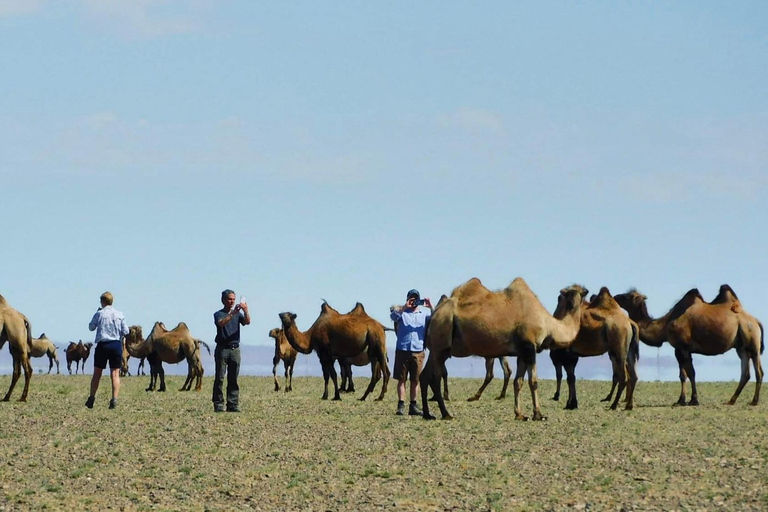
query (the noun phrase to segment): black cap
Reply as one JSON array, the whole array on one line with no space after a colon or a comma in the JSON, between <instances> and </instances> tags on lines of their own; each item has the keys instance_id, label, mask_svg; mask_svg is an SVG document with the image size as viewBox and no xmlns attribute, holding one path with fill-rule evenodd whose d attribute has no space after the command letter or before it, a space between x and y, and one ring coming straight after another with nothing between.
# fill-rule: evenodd
<instances>
[{"instance_id":1,"label":"black cap","mask_svg":"<svg viewBox=\"0 0 768 512\"><path fill-rule=\"evenodd\" d=\"M420 295L419 291L415 289L411 289L407 294L407 298L414 296L418 299L420 299Z\"/></svg>"}]
</instances>

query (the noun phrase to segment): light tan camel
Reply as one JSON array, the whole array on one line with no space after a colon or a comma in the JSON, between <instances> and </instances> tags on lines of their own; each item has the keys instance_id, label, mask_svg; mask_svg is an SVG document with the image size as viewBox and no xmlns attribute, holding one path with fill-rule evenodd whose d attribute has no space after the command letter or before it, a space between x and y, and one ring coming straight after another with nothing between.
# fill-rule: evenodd
<instances>
[{"instance_id":1,"label":"light tan camel","mask_svg":"<svg viewBox=\"0 0 768 512\"><path fill-rule=\"evenodd\" d=\"M602 287L600 291L589 303L583 302L581 308L581 325L578 334L568 349L552 351L557 353L572 364L568 373L569 397L565 409L576 409L578 405L575 382L575 364L579 357L592 357L608 353L613 369L613 383L619 387L611 408L615 410L626 386L626 410L632 410L634 391L637 380L636 365L639 356L639 330L636 324L628 318L611 295L607 287ZM563 319L566 313L566 297L561 294L558 299L558 305L554 313L554 318ZM613 388L609 397L613 395ZM570 361L575 357L576 361Z\"/></svg>"},{"instance_id":2,"label":"light tan camel","mask_svg":"<svg viewBox=\"0 0 768 512\"><path fill-rule=\"evenodd\" d=\"M296 315L285 311L279 315L285 335L292 347L301 353L308 354L315 350L321 363L325 383L323 399L328 399L328 380L332 378L335 392L333 400L341 400L336 371L333 364L335 359L341 357L354 357L364 351L368 353L372 366L372 376L376 375L375 365L379 365L383 373L383 385L381 393L377 400L381 400L386 392L390 376L390 371L387 364L385 329L383 325L366 314L361 304L357 304L353 310L346 314L341 314L324 301L321 307L321 313L310 328L304 332L299 331L295 323ZM375 388L376 381L373 377L361 401Z\"/></svg>"},{"instance_id":3,"label":"light tan camel","mask_svg":"<svg viewBox=\"0 0 768 512\"><path fill-rule=\"evenodd\" d=\"M522 278L517 278L505 289L493 292L489 290L475 277L454 289L450 297L434 311L426 334L431 347L430 354L421 376L421 389L424 419L436 419L428 411L427 386L431 387L436 397L443 419L450 419L440 389L440 381L447 357L467 357L473 355L487 357L517 356L517 371L514 382L515 400L515 419L524 420L520 404L520 394L524 374L528 373L535 420L543 419L540 408L536 367L536 354L544 349L569 347L579 331L580 323L580 305L588 290L578 285L571 286L561 291L566 296L566 316L561 320L555 319L544 307Z\"/></svg>"},{"instance_id":4,"label":"light tan camel","mask_svg":"<svg viewBox=\"0 0 768 512\"><path fill-rule=\"evenodd\" d=\"M25 402L27 398L32 371L29 354L32 338L29 320L22 314L10 306L4 297L0 294L0 350L8 341L13 363L13 372L10 386L2 401L9 401L12 392L15 387L23 367L25 378L25 383L20 402Z\"/></svg>"},{"instance_id":5,"label":"light tan camel","mask_svg":"<svg viewBox=\"0 0 768 512\"><path fill-rule=\"evenodd\" d=\"M762 323L745 311L731 287L725 284L720 287L718 295L711 303L706 303L697 289L689 290L667 314L655 320L648 313L646 303L647 297L635 290L615 296L617 301L640 327L640 340L652 346L660 346L667 340L674 349L680 370L681 393L676 405L686 405L685 379L691 380L691 398L687 405L699 405L692 354L719 355L735 348L741 362L741 377L735 393L727 403L733 405L750 378L750 360L755 368L756 384L754 397L750 405L757 405L763 376L760 356L764 350L764 331Z\"/></svg>"},{"instance_id":6,"label":"light tan camel","mask_svg":"<svg viewBox=\"0 0 768 512\"><path fill-rule=\"evenodd\" d=\"M57 355L57 348L47 337L44 332L39 338L31 338L31 346L29 352L29 357L38 357L47 356L49 360L49 367L48 374L51 373L54 362L57 368L57 374L59 374L59 361Z\"/></svg>"},{"instance_id":7,"label":"light tan camel","mask_svg":"<svg viewBox=\"0 0 768 512\"><path fill-rule=\"evenodd\" d=\"M467 399L468 402L476 401L480 399L485 389L494 378L494 370L493 370L495 358L485 358L485 375L484 382L475 394ZM495 399L500 400L506 398L506 393L511 376L511 370L506 357L500 357L499 359L503 374L503 386L500 395ZM449 402L448 371L444 364L442 375L443 389L443 399ZM448 299L447 295L443 294L435 307L435 309L441 305L444 301ZM437 400L435 395L428 400L433 401ZM430 348L428 341L425 348Z\"/></svg>"},{"instance_id":8,"label":"light tan camel","mask_svg":"<svg viewBox=\"0 0 768 512\"><path fill-rule=\"evenodd\" d=\"M298 353L289 343L282 329L275 328L269 331L269 336L275 340L275 354L273 358L273 372L275 391L280 391L280 388L277 377L277 368L280 362L283 361L285 373L285 392L292 391L292 377Z\"/></svg>"},{"instance_id":9,"label":"light tan camel","mask_svg":"<svg viewBox=\"0 0 768 512\"><path fill-rule=\"evenodd\" d=\"M70 342L66 350L65 351L68 371L70 375L72 374L71 363L75 361L76 367L75 374L77 374L79 368L83 374L85 370L85 365L90 353L93 343L89 342L84 344L80 339L78 343Z\"/></svg>"},{"instance_id":10,"label":"light tan camel","mask_svg":"<svg viewBox=\"0 0 768 512\"><path fill-rule=\"evenodd\" d=\"M125 340L125 346L130 355L137 358L146 357L150 365L150 384L146 391L154 391L159 375L160 384L158 391L166 391L164 370L162 366L163 362L173 364L186 360L188 364L188 372L187 377L180 391L189 391L195 380L195 391L201 391L204 371L200 356L200 345L204 345L210 354L210 348L206 343L192 336L185 322L180 322L174 329L169 331L162 322L156 322L146 340L143 339L141 326L131 326Z\"/></svg>"}]
</instances>

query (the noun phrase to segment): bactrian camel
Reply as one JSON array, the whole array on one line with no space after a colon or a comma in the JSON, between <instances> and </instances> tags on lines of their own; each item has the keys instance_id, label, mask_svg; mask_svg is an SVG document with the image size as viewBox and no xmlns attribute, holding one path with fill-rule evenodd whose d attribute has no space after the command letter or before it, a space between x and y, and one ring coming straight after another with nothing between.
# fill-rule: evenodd
<instances>
[{"instance_id":1,"label":"bactrian camel","mask_svg":"<svg viewBox=\"0 0 768 512\"><path fill-rule=\"evenodd\" d=\"M269 331L269 336L275 340L275 353L273 359L273 366L274 390L280 392L280 388L277 377L277 368L280 362L283 361L285 373L285 386L284 388L286 392L292 391L292 377L298 353L290 344L285 336L283 329L279 328L275 328Z\"/></svg>"},{"instance_id":2,"label":"bactrian camel","mask_svg":"<svg viewBox=\"0 0 768 512\"><path fill-rule=\"evenodd\" d=\"M480 399L485 389L494 378L494 370L493 370L495 358L485 358L485 376L484 381L481 386L475 394L467 399L467 401L476 401ZM506 357L498 358L503 374L503 386L500 395L495 399L500 400L506 398L506 393L511 376L511 370ZM444 366L442 374L443 390L443 399L449 402L449 393L447 368ZM449 297L443 294L437 304L436 308ZM429 401L436 401L437 399L434 395ZM430 348L427 340L426 348Z\"/></svg>"},{"instance_id":3,"label":"bactrian camel","mask_svg":"<svg viewBox=\"0 0 768 512\"><path fill-rule=\"evenodd\" d=\"M25 378L25 383L20 402L25 402L27 398L32 371L29 355L32 341L31 330L29 320L22 314L10 306L4 297L0 294L0 350L8 341L13 363L13 372L10 386L2 401L8 401L23 369Z\"/></svg>"},{"instance_id":4,"label":"bactrian camel","mask_svg":"<svg viewBox=\"0 0 768 512\"><path fill-rule=\"evenodd\" d=\"M466 357L474 355L495 358L505 356L517 356L517 370L514 382L515 402L515 419L524 420L520 404L520 394L524 374L528 373L533 405L533 420L543 420L538 393L538 380L536 370L536 354L544 349L568 348L578 333L580 325L580 305L588 290L575 284L561 291L566 298L566 314L562 320L555 319L544 307L522 278L517 278L505 289L493 292L488 290L476 277L454 289L450 297L434 310L426 335L431 347L430 354L421 376L421 390L424 419L436 419L429 412L427 396L428 385L436 396L443 420L452 418L445 406L440 387L440 381L447 357Z\"/></svg>"},{"instance_id":5,"label":"bactrian camel","mask_svg":"<svg viewBox=\"0 0 768 512\"><path fill-rule=\"evenodd\" d=\"M85 369L85 365L90 353L93 343L89 342L84 344L80 339L78 343L70 342L66 350L65 351L68 371L70 375L72 374L71 365L74 361L76 365L75 374L77 374L82 362L81 372L84 373Z\"/></svg>"},{"instance_id":6,"label":"bactrian camel","mask_svg":"<svg viewBox=\"0 0 768 512\"><path fill-rule=\"evenodd\" d=\"M367 351L364 351L353 357L341 357L337 359L340 369L340 375L341 381L340 388L340 392L345 393L354 393L356 388L354 387L352 366L363 367L371 364L370 358ZM376 371L376 375L371 378L379 381L382 375L382 371L378 364L372 365L372 371Z\"/></svg>"},{"instance_id":7,"label":"bactrian camel","mask_svg":"<svg viewBox=\"0 0 768 512\"><path fill-rule=\"evenodd\" d=\"M146 391L154 391L159 376L160 384L157 390L162 392L166 390L164 374L162 363L176 364L186 359L188 366L188 372L187 377L180 391L189 391L195 380L195 391L200 391L202 387L202 380L204 371L200 355L200 345L204 345L210 354L210 348L206 343L192 336L187 326L184 322L179 323L174 329L169 331L162 322L156 322L146 340L143 339L141 326L131 326L125 340L125 346L130 355L137 358L146 357L150 365L150 384Z\"/></svg>"},{"instance_id":8,"label":"bactrian camel","mask_svg":"<svg viewBox=\"0 0 768 512\"><path fill-rule=\"evenodd\" d=\"M31 338L31 346L29 352L29 357L38 357L47 356L49 360L49 367L48 374L50 374L54 363L56 364L57 374L59 374L59 361L57 355L57 348L47 337L44 332L39 338Z\"/></svg>"},{"instance_id":9,"label":"bactrian camel","mask_svg":"<svg viewBox=\"0 0 768 512\"><path fill-rule=\"evenodd\" d=\"M353 310L346 314L341 314L324 301L322 305L320 314L311 327L306 332L300 332L295 322L297 315L286 311L279 314L284 332L291 346L303 355L316 351L322 367L325 385L322 398L327 400L329 378L333 380L334 388L334 400L340 400L338 381L333 361L340 357L354 357L366 350L372 364L372 378L366 391L361 400L365 399L374 389L377 382L377 364L383 371L383 383L381 392L377 400L382 400L386 392L391 373L387 364L385 327L379 322L366 314L362 305L358 303Z\"/></svg>"},{"instance_id":10,"label":"bactrian camel","mask_svg":"<svg viewBox=\"0 0 768 512\"><path fill-rule=\"evenodd\" d=\"M579 332L569 348L551 351L562 356L568 376L569 397L565 409L576 409L578 405L575 382L575 367L579 357L592 357L608 353L613 369L613 382L619 387L611 408L615 410L625 387L627 391L625 410L632 410L634 391L637 380L636 365L639 356L638 326L624 313L607 288L603 287L591 301L582 303L580 326ZM567 297L561 294L558 299L558 305L554 314L555 318L562 319L566 314Z\"/></svg>"},{"instance_id":11,"label":"bactrian camel","mask_svg":"<svg viewBox=\"0 0 768 512\"><path fill-rule=\"evenodd\" d=\"M686 405L686 378L691 380L691 397L687 405L699 405L692 354L719 355L735 348L741 362L741 377L735 393L727 403L733 405L750 378L750 360L755 368L756 384L754 397L750 405L757 405L763 376L760 356L764 350L764 326L754 317L744 310L738 298L729 285L723 284L720 288L717 297L710 303L705 302L697 289L690 289L667 314L655 320L647 313L646 296L635 290L614 297L640 327L640 339L646 344L659 347L667 340L674 349L680 372L681 391L676 405Z\"/></svg>"}]
</instances>

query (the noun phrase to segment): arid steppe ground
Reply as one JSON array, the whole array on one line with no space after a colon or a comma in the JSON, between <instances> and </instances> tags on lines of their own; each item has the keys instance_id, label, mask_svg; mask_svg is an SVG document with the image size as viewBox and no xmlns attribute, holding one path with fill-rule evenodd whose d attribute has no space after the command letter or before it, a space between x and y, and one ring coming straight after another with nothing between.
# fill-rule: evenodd
<instances>
[{"instance_id":1,"label":"arid steppe ground","mask_svg":"<svg viewBox=\"0 0 768 512\"><path fill-rule=\"evenodd\" d=\"M755 386L751 381L736 406L724 406L736 383L701 383L699 407L671 407L679 392L679 383L638 383L635 411L610 411L600 400L610 388L607 382L579 381L579 411L563 411L564 401L553 403L554 381L539 382L545 422L514 422L512 397L497 402L501 381L495 379L479 402L466 403L481 382L475 379L451 379L453 421L426 422L420 418L395 416L396 394L392 384L384 402L360 402L348 394L339 402L321 400L321 378L295 378L293 393L274 392L271 377L241 377L242 414L213 414L210 402L211 378L206 376L203 393L178 392L184 377L170 375L167 393L145 393L148 377L125 377L118 409L107 409L109 382L104 378L94 410L84 408L90 376L34 375L28 403L0 403L0 510L633 510L768 510L768 395L759 407L748 406ZM527 383L522 396L524 413L532 412ZM0 390L6 391L11 376L0 376ZM358 398L368 378L358 377Z\"/></svg>"}]
</instances>

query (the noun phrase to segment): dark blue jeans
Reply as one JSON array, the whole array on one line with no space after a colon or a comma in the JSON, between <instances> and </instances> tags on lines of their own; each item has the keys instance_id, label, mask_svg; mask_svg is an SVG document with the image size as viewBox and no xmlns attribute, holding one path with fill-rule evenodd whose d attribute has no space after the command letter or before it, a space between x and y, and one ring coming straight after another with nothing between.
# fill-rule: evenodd
<instances>
[{"instance_id":1,"label":"dark blue jeans","mask_svg":"<svg viewBox=\"0 0 768 512\"><path fill-rule=\"evenodd\" d=\"M214 353L215 361L215 375L212 398L214 409L220 410L225 408L223 392L223 382L226 374L227 380L227 385L226 410L235 410L239 408L239 388L237 380L239 373L241 359L240 348L231 348L221 345L217 345Z\"/></svg>"}]
</instances>

